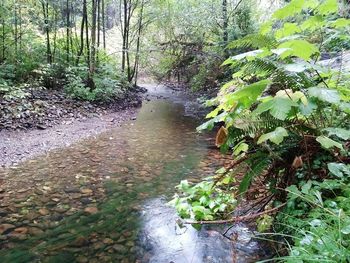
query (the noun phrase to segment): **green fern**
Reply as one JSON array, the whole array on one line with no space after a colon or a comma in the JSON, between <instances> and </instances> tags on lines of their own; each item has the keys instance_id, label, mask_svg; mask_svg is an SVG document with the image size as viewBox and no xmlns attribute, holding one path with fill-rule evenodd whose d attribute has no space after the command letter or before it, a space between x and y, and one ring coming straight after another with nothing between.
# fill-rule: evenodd
<instances>
[{"instance_id":1,"label":"green fern","mask_svg":"<svg viewBox=\"0 0 350 263\"><path fill-rule=\"evenodd\" d=\"M271 49L276 48L278 43L277 42L274 37L268 36L269 35L255 34L250 34L242 38L232 42L228 45L228 49L252 48L262 48L267 47Z\"/></svg>"}]
</instances>

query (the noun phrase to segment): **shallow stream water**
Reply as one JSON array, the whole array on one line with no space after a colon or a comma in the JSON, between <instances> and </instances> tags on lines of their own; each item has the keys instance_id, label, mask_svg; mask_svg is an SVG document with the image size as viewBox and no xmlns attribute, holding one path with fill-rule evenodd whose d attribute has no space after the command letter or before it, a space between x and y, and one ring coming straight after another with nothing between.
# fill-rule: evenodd
<instances>
[{"instance_id":1,"label":"shallow stream water","mask_svg":"<svg viewBox=\"0 0 350 263\"><path fill-rule=\"evenodd\" d=\"M0 262L55 262L59 263L82 262L172 262L176 263L227 262L254 262L262 250L258 243L251 238L252 234L248 227L238 224L231 231L237 234L236 242L232 242L221 234L226 228L207 228L197 231L191 227L181 228L177 227L175 211L166 204L173 194L176 186L181 180L186 179L194 182L210 175L230 160L211 147L213 136L196 134L195 128L200 122L195 117L199 108L197 104L189 101L185 97L163 87L148 86L152 100L144 103L136 119L98 136L23 163L15 167L0 170Z\"/></svg>"}]
</instances>

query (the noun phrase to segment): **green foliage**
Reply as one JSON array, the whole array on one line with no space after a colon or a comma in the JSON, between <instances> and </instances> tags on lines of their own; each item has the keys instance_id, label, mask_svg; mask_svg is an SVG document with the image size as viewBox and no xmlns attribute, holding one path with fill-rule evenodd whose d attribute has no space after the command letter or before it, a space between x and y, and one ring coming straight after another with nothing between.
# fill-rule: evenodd
<instances>
[{"instance_id":1,"label":"green foliage","mask_svg":"<svg viewBox=\"0 0 350 263\"><path fill-rule=\"evenodd\" d=\"M233 80L224 85L217 97L206 104L216 108L207 115L208 121L197 129L211 129L218 123L228 131L222 150L232 150L234 161L247 167L245 174L239 183L238 189L232 186L228 193L236 192L243 193L249 192L251 186L256 178L265 183L278 202L286 202L286 208L277 217L273 225L271 216L263 216L258 221L258 230L262 232L273 226L286 238L290 252L289 256L279 258L283 262L309 262L313 261L346 262L350 261L350 212L349 199L350 173L348 148L350 135L348 104L350 100L349 85L350 85L348 72L323 67L319 62L321 54L334 51L328 44L334 35L345 39L349 28L350 20L337 16L337 0L314 1L292 0L273 15L272 19L263 26L258 34L249 35L231 43L228 47L247 49L247 52L231 57L222 65L234 71ZM213 214L214 219L221 214Z\"/></svg>"},{"instance_id":2,"label":"green foliage","mask_svg":"<svg viewBox=\"0 0 350 263\"><path fill-rule=\"evenodd\" d=\"M348 262L350 258L350 233L349 229L350 223L349 189L350 183L349 179L350 166L339 163L329 163L328 166L331 176L330 178L321 182L317 181L301 181L298 186L294 185L287 188L288 194L287 206L282 213L278 214L278 229L287 235L292 235L290 250L290 255L280 259L287 262L309 262L318 260L330 262Z\"/></svg>"},{"instance_id":3,"label":"green foliage","mask_svg":"<svg viewBox=\"0 0 350 263\"><path fill-rule=\"evenodd\" d=\"M67 84L66 82L65 88L66 92L73 97L78 99L92 101L107 101L120 98L124 95L125 91L131 86L127 82L126 78L121 77L122 75L117 74L117 69L110 64L102 64L97 70L97 74L94 75L92 80L89 80L89 71L87 67L80 66L78 67L69 67L66 72ZM92 82L93 87L89 86Z\"/></svg>"},{"instance_id":4,"label":"green foliage","mask_svg":"<svg viewBox=\"0 0 350 263\"><path fill-rule=\"evenodd\" d=\"M214 184L214 182L210 181L204 181L200 183L194 185L190 185L188 181L184 180L177 187L179 191L179 195L175 195L174 199L169 203L175 207L178 213L182 218L188 218L196 220L214 220L214 215L219 214L224 218L235 208L237 202L233 195L225 192L221 190L219 186ZM225 180L222 180L222 184L226 185L230 182L230 178L226 176Z\"/></svg>"}]
</instances>

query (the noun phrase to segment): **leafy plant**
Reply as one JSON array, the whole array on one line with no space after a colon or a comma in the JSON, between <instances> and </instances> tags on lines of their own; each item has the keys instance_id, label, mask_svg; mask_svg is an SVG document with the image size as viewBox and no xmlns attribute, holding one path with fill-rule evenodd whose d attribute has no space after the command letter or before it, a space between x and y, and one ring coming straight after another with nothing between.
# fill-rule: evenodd
<instances>
[{"instance_id":1,"label":"leafy plant","mask_svg":"<svg viewBox=\"0 0 350 263\"><path fill-rule=\"evenodd\" d=\"M222 190L219 186L221 184L215 184L213 180L204 181L195 185L191 185L187 180L183 180L177 187L180 193L180 194L175 195L174 199L169 203L175 207L178 213L183 218L189 218L195 220L214 220L214 215L219 214L225 218L236 206L237 202L233 195ZM230 181L230 177L226 177L226 179L220 182L227 185Z\"/></svg>"},{"instance_id":2,"label":"leafy plant","mask_svg":"<svg viewBox=\"0 0 350 263\"><path fill-rule=\"evenodd\" d=\"M287 202L287 206L273 224L270 216L265 215L258 219L258 229L263 232L272 225L278 225L278 231L284 232L291 238L287 238L290 255L280 259L292 262L302 262L312 260L343 262L349 261L349 206L344 204L348 201L349 155L348 151L350 135L349 126L349 74L340 68L332 68L320 62L322 54L332 51L326 43L335 33L340 37L349 30L350 20L338 16L337 0L308 1L300 0L292 0L282 8L275 12L271 20L262 26L259 33L248 35L230 44L229 49L249 49L248 52L230 57L222 65L234 70L233 79L223 86L217 97L206 103L215 109L206 116L209 120L200 126L197 130L212 129L217 125L221 126L217 138L220 138L220 146L223 151L233 150L233 168L244 165L247 169L238 186L230 188L226 193L243 194L250 192L257 179L262 182L278 202ZM221 214L210 214L215 218L220 218ZM261 209L269 204L265 203ZM223 136L222 130L226 131Z\"/></svg>"}]
</instances>

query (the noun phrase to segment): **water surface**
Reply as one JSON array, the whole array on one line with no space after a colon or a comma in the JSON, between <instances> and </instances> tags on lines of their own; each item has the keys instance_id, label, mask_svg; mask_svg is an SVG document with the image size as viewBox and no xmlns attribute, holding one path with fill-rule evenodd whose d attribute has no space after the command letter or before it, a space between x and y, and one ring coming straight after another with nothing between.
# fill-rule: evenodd
<instances>
[{"instance_id":1,"label":"water surface","mask_svg":"<svg viewBox=\"0 0 350 263\"><path fill-rule=\"evenodd\" d=\"M174 187L183 179L195 181L213 174L215 170L230 160L211 148L212 142L208 135L199 135L194 131L200 120L193 117L197 106L181 95L174 95L172 91L159 87L149 86L152 100L144 103L136 119L126 123L122 126L64 149L60 149L12 168L0 170L1 191L0 196L0 262L170 262L180 263L194 262L232 262L234 257L239 262L252 261L251 257L259 247L252 241L249 229L244 226L236 226L242 238L240 245L249 248L245 253L237 252L236 245L221 235L219 229L204 229L198 232L191 227L181 228L177 227L174 209L165 205L174 192Z\"/></svg>"}]
</instances>

